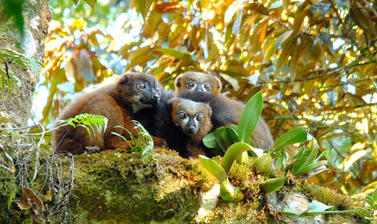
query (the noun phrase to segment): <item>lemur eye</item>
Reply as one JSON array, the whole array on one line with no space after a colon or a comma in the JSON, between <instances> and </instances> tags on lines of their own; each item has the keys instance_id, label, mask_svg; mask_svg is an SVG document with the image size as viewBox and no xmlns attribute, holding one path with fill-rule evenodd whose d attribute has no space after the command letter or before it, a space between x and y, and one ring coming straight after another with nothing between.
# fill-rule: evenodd
<instances>
[{"instance_id":1,"label":"lemur eye","mask_svg":"<svg viewBox=\"0 0 377 224\"><path fill-rule=\"evenodd\" d=\"M137 82L137 88L141 89L145 89L145 87L146 87L144 83L139 82L138 84Z\"/></svg>"},{"instance_id":2,"label":"lemur eye","mask_svg":"<svg viewBox=\"0 0 377 224\"><path fill-rule=\"evenodd\" d=\"M212 88L211 84L207 83L206 84L205 82L204 87L206 91L211 91L212 89Z\"/></svg>"},{"instance_id":3,"label":"lemur eye","mask_svg":"<svg viewBox=\"0 0 377 224\"><path fill-rule=\"evenodd\" d=\"M202 121L204 118L205 117L201 114L198 114L196 118L198 121Z\"/></svg>"},{"instance_id":4,"label":"lemur eye","mask_svg":"<svg viewBox=\"0 0 377 224\"><path fill-rule=\"evenodd\" d=\"M185 113L181 112L180 113L179 111L178 116L180 119L184 119L186 117Z\"/></svg>"},{"instance_id":5,"label":"lemur eye","mask_svg":"<svg viewBox=\"0 0 377 224\"><path fill-rule=\"evenodd\" d=\"M195 85L195 83L193 82L188 82L187 84L186 82L186 86L188 89L192 89Z\"/></svg>"},{"instance_id":6,"label":"lemur eye","mask_svg":"<svg viewBox=\"0 0 377 224\"><path fill-rule=\"evenodd\" d=\"M158 88L156 88L156 92L159 93L160 91L160 89Z\"/></svg>"}]
</instances>

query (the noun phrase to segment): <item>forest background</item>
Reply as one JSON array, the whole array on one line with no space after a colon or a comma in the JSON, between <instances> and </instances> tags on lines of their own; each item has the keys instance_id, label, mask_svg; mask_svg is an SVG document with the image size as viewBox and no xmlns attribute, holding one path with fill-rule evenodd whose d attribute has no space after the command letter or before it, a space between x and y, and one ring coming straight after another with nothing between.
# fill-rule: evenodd
<instances>
[{"instance_id":1,"label":"forest background","mask_svg":"<svg viewBox=\"0 0 377 224\"><path fill-rule=\"evenodd\" d=\"M373 1L350 1L332 0L300 1L278 0L254 1L207 0L167 1L145 0L141 1L103 0L70 1L56 0L51 2L52 19L46 41L44 73L39 77L41 81L35 94L34 115L33 120L49 127L63 109L79 92L91 90L100 83L108 81L125 71L131 70L148 72L156 76L166 88L172 88L175 77L184 71L195 70L214 74L221 78L227 96L246 102L255 92L262 91L264 100L263 114L275 139L295 127L302 126L308 128L311 135L318 140L321 151L327 151L328 171L311 178L311 182L334 189L339 192L356 196L372 190L377 184L377 144L376 140L377 82L376 42L377 38L377 3Z\"/></svg>"}]
</instances>

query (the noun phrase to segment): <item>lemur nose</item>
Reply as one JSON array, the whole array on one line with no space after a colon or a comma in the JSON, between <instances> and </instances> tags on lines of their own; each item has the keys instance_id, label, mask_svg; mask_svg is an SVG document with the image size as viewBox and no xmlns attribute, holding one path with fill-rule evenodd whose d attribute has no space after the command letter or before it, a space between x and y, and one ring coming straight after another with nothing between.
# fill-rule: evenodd
<instances>
[{"instance_id":1,"label":"lemur nose","mask_svg":"<svg viewBox=\"0 0 377 224\"><path fill-rule=\"evenodd\" d=\"M192 134L195 132L195 128L192 126L191 125L188 129L189 133Z\"/></svg>"},{"instance_id":2,"label":"lemur nose","mask_svg":"<svg viewBox=\"0 0 377 224\"><path fill-rule=\"evenodd\" d=\"M159 100L160 96L157 94L155 94L152 96L154 100Z\"/></svg>"}]
</instances>

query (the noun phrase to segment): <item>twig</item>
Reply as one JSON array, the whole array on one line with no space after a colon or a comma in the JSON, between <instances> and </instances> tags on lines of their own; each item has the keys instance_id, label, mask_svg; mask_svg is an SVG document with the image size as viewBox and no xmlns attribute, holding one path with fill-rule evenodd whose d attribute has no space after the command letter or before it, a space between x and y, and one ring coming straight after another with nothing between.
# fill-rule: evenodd
<instances>
[{"instance_id":1,"label":"twig","mask_svg":"<svg viewBox=\"0 0 377 224\"><path fill-rule=\"evenodd\" d=\"M335 75L336 73L341 71L352 67L363 66L368 64L377 63L376 59L368 62L355 64L356 58L354 61L345 66L334 68L327 68L308 71L307 74L316 73L322 73L321 75L315 76L311 76L299 79L290 80L272 81L269 83L288 83L301 82L311 80L318 79L330 76L331 75ZM326 71L331 70L328 72Z\"/></svg>"}]
</instances>

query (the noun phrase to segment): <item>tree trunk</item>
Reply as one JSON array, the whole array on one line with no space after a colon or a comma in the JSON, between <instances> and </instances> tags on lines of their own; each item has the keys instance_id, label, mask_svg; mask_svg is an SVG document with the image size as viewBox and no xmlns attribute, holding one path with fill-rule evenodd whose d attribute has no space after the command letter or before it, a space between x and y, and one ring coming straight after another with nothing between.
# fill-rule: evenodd
<instances>
[{"instance_id":1,"label":"tree trunk","mask_svg":"<svg viewBox=\"0 0 377 224\"><path fill-rule=\"evenodd\" d=\"M17 52L42 64L44 48L44 41L48 31L48 23L51 17L51 16L48 6L48 0L34 0L25 2L24 13L25 24L24 29L24 38L21 39L20 33L8 23L8 28L2 27L3 35L0 36L0 49L5 49ZM30 112L32 100L32 94L39 79L39 75L41 71L41 66L33 70L29 68L25 68L12 61L12 59L8 59L7 61L1 61L0 66L5 67L5 62L9 68L9 70L11 79L18 80L16 85L12 86L8 86L0 93L0 117L4 117L8 119L9 123L13 126L25 126L30 115ZM8 92L8 88L10 88L9 94Z\"/></svg>"}]
</instances>

